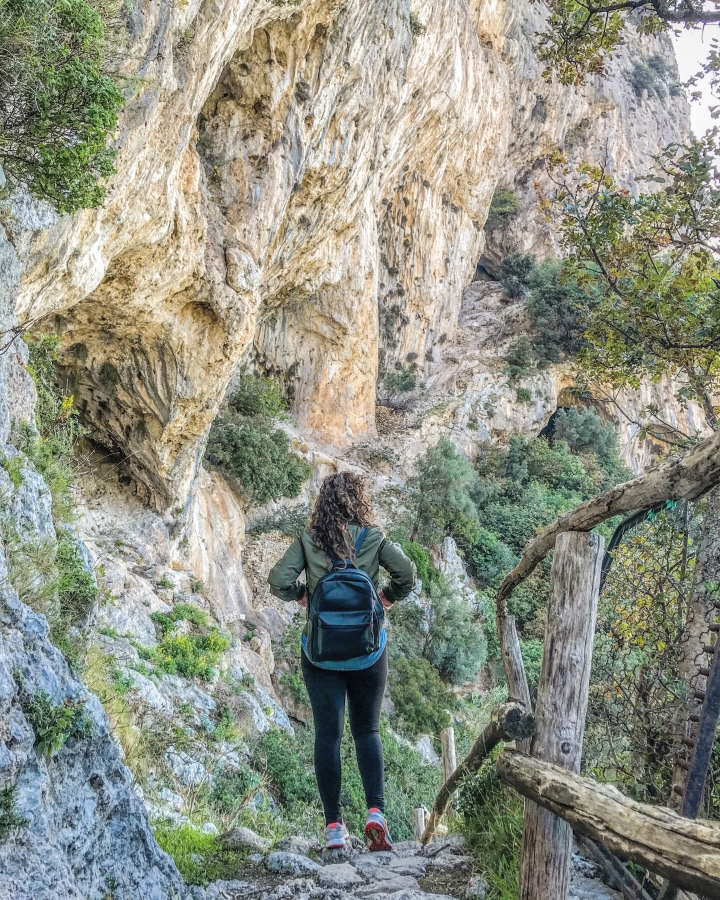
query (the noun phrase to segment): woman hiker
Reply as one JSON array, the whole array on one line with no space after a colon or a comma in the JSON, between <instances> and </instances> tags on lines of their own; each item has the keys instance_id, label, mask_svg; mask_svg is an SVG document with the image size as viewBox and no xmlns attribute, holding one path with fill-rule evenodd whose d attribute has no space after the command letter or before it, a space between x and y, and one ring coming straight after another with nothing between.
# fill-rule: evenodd
<instances>
[{"instance_id":1,"label":"woman hiker","mask_svg":"<svg viewBox=\"0 0 720 900\"><path fill-rule=\"evenodd\" d=\"M295 601L309 610L302 640L301 665L312 708L315 726L314 767L326 821L325 834L326 849L343 847L348 836L340 809L341 775L340 745L344 726L346 694L348 699L349 720L368 808L365 830L372 851L393 849L384 812L384 761L379 729L381 707L388 671L384 610L409 595L415 583L415 564L372 523L373 516L363 477L345 472L324 478L309 527L296 539L270 573L268 580L272 594L285 601ZM387 571L391 579L381 592L377 592L380 566ZM306 573L306 585L297 581L303 569Z\"/></svg>"}]
</instances>

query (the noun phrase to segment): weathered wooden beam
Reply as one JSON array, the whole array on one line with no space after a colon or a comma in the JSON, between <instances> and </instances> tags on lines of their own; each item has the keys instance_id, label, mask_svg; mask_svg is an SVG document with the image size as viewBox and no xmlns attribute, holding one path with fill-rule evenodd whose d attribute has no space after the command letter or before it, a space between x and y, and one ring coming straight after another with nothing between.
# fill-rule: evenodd
<instances>
[{"instance_id":1,"label":"weathered wooden beam","mask_svg":"<svg viewBox=\"0 0 720 900\"><path fill-rule=\"evenodd\" d=\"M591 663L605 539L598 535L579 532L567 532L558 536L552 568L543 654L535 715L536 727L530 750L531 755L579 774L588 701ZM573 831L566 821L532 802L527 802L525 806L520 873L520 900L566 900L568 894Z\"/></svg>"},{"instance_id":2,"label":"weathered wooden beam","mask_svg":"<svg viewBox=\"0 0 720 900\"><path fill-rule=\"evenodd\" d=\"M427 820L422 838L423 843L430 841L436 832L453 794L463 779L477 771L493 749L502 741L521 740L528 738L532 734L534 727L534 720L522 704L512 702L497 706L493 711L491 721L482 732L461 764L452 773L438 793L431 812Z\"/></svg>"},{"instance_id":3,"label":"weathered wooden beam","mask_svg":"<svg viewBox=\"0 0 720 900\"><path fill-rule=\"evenodd\" d=\"M532 714L532 705L528 682L525 673L515 621L515 617L507 614L498 607L497 622L496 622L508 692L508 701L519 703L524 707L528 714ZM525 739L517 746L524 752L529 752L529 740Z\"/></svg>"},{"instance_id":4,"label":"weathered wooden beam","mask_svg":"<svg viewBox=\"0 0 720 900\"><path fill-rule=\"evenodd\" d=\"M497 593L498 614L505 614L507 600L516 586L526 578L553 547L559 534L569 531L590 531L599 524L614 516L649 507L664 500L697 499L720 482L720 430L696 445L683 456L678 456L628 482L616 486L599 496L562 515L553 523L529 542L524 549L521 560L502 582Z\"/></svg>"},{"instance_id":5,"label":"weathered wooden beam","mask_svg":"<svg viewBox=\"0 0 720 900\"><path fill-rule=\"evenodd\" d=\"M713 900L720 900L720 823L687 819L670 809L641 804L626 797L615 787L584 778L552 764L506 749L497 760L497 771L501 780L524 796L567 821L577 833L601 844L622 858L637 862L649 870L671 880L674 884Z\"/></svg>"}]
</instances>

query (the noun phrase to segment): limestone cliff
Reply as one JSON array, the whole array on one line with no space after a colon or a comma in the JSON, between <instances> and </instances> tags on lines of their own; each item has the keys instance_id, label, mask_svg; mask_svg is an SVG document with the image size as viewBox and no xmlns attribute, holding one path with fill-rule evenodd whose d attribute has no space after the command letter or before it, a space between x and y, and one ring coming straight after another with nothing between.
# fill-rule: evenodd
<instances>
[{"instance_id":1,"label":"limestone cliff","mask_svg":"<svg viewBox=\"0 0 720 900\"><path fill-rule=\"evenodd\" d=\"M117 137L117 167L104 208L57 220L49 210L15 197L9 231L23 265L18 309L21 320L61 334L65 370L96 440L120 454L146 496L160 509L185 500L201 459L205 436L237 364L248 356L286 379L300 429L335 448L375 433L375 386L378 368L412 360L429 373L444 343L455 336L463 293L485 248L484 224L495 188L516 186L523 211L507 233L493 234L485 257L491 262L515 247L550 252L553 242L533 210L533 186L547 151L563 146L575 155L606 153L618 177L630 184L661 145L688 132L688 108L682 96L663 101L637 97L625 78L636 55L672 55L665 45L645 39L631 42L612 65L612 78L578 90L544 84L531 44L543 11L525 1L395 0L391 3L321 0L197 0L177 5L137 0L127 18L125 74L133 86Z\"/></svg>"},{"instance_id":2,"label":"limestone cliff","mask_svg":"<svg viewBox=\"0 0 720 900\"><path fill-rule=\"evenodd\" d=\"M543 157L561 147L573 158L606 158L619 179L632 188L661 146L688 133L688 106L680 95L661 101L637 93L627 79L636 58L656 53L673 69L672 53L662 41L634 38L612 64L610 77L579 90L546 85L531 46L544 12L525 0L229 0L136 0L127 7L122 68L129 98L115 139L117 167L104 207L64 217L20 194L9 198L0 230L0 448L9 468L0 470L1 512L24 537L56 543L47 488L11 445L11 427L33 420L34 391L16 321L61 340L62 370L93 442L76 486L76 536L101 590L85 624L95 654L130 697L123 746L127 760L144 728L166 734L154 747L144 790L133 784L110 732L114 726L48 640L46 621L19 603L0 561L0 785L17 784L17 810L30 823L0 849L1 897L183 897L180 875L153 841L146 814L182 822L197 788L249 759L245 739L308 717L300 699L289 695L280 642L293 612L267 594L265 575L288 541L283 535L246 536L247 510L222 478L200 467L207 433L240 364L280 376L292 402L291 437L315 472L299 501L309 501L322 475L348 466L369 473L377 490L403 481L420 451L447 433L471 455L484 442L539 432L571 386L571 373L559 365L510 386L501 359L508 342L526 327L523 308L490 282L471 282L479 261L489 274L509 251L556 252L555 237L535 211L535 182L543 183ZM182 605L227 635L228 647L207 681L144 666L162 638L157 619ZM93 722L93 736L73 736L55 754L43 755L22 704L41 689L56 703L84 704ZM407 410L375 406L378 371L413 363L424 381ZM678 410L661 384L622 400L636 411L652 400L690 431L703 426L698 409ZM496 188L513 189L519 212L501 227L484 227ZM638 469L653 456L625 421L618 426L624 456ZM242 730L242 742L213 737L224 706ZM438 565L468 580L451 541ZM85 679L105 686L108 672L91 670ZM519 386L529 390L532 402L518 403ZM179 722L188 747L174 746ZM299 896L325 897L314 885Z\"/></svg>"}]
</instances>

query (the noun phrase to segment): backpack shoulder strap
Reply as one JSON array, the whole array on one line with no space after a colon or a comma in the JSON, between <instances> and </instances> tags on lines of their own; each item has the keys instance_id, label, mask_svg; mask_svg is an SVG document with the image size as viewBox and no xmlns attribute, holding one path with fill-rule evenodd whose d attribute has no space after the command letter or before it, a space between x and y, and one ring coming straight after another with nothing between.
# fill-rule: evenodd
<instances>
[{"instance_id":1,"label":"backpack shoulder strap","mask_svg":"<svg viewBox=\"0 0 720 900\"><path fill-rule=\"evenodd\" d=\"M368 531L367 526L361 530L354 547L355 556L357 557L361 549L363 543Z\"/></svg>"}]
</instances>

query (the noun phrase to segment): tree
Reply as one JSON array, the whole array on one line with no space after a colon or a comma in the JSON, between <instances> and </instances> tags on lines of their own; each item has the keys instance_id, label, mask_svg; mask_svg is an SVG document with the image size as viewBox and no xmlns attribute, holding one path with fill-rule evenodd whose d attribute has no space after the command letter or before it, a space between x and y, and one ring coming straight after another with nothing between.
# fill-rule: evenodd
<instances>
[{"instance_id":1,"label":"tree","mask_svg":"<svg viewBox=\"0 0 720 900\"><path fill-rule=\"evenodd\" d=\"M658 174L647 179L657 190L634 197L616 184L604 167L582 164L574 174L559 155L551 161L551 177L557 187L553 198L542 200L548 212L556 211L565 257L566 272L594 298L583 313L587 346L579 358L584 369L596 380L636 388L645 377L657 381L667 375L674 380L677 398L683 405L694 399L702 405L708 426L717 432L718 420L714 397L720 387L720 262L716 250L720 227L720 186L714 160L717 150L714 132L683 146L668 146L657 159ZM688 605L688 621L696 624L685 629L684 646L675 668L688 683L701 660L715 583L720 576L720 487L710 489L698 537L694 585ZM691 453L704 460L699 474L711 488L718 461L717 435ZM499 591L499 626L503 628L503 595L544 538L540 535L526 549L524 558ZM567 517L577 521L589 512L589 503ZM693 500L704 492L699 486L684 497ZM680 492L669 482L664 500ZM693 771L692 778L702 784L706 772ZM627 484L620 495L626 503L631 493ZM695 435L677 435L686 445ZM690 696L687 713L694 714L694 700ZM646 476L646 490L656 473ZM611 507L603 502L604 518ZM647 505L637 501L636 509Z\"/></svg>"},{"instance_id":2,"label":"tree","mask_svg":"<svg viewBox=\"0 0 720 900\"><path fill-rule=\"evenodd\" d=\"M459 514L475 517L476 509L469 495L478 483L478 475L469 461L448 438L443 436L434 447L429 448L416 464L416 473L408 482L413 510L412 542L420 536L422 543L430 545L441 539L446 533L450 525Z\"/></svg>"},{"instance_id":3,"label":"tree","mask_svg":"<svg viewBox=\"0 0 720 900\"><path fill-rule=\"evenodd\" d=\"M641 34L663 34L678 24L690 28L720 21L720 4L714 0L589 0L549 0L550 13L544 31L540 33L538 44L539 57L547 66L543 76L549 81L554 74L562 84L583 84L586 75L606 74L606 61L624 41L628 28L635 26ZM708 59L707 71L718 72L717 54L713 51Z\"/></svg>"},{"instance_id":4,"label":"tree","mask_svg":"<svg viewBox=\"0 0 720 900\"><path fill-rule=\"evenodd\" d=\"M118 113L125 101L115 82L104 70L105 26L100 13L87 0L0 0L0 161L11 186L23 187L39 198L48 200L61 212L74 212L80 208L101 205L105 192L100 180L112 174L114 152L106 147L108 138L116 126Z\"/></svg>"},{"instance_id":5,"label":"tree","mask_svg":"<svg viewBox=\"0 0 720 900\"><path fill-rule=\"evenodd\" d=\"M487 660L487 641L481 624L475 620L466 602L457 595L457 585L450 579L442 577L430 586L431 606L429 613L429 623L424 654L443 676L459 686L473 679Z\"/></svg>"},{"instance_id":6,"label":"tree","mask_svg":"<svg viewBox=\"0 0 720 900\"><path fill-rule=\"evenodd\" d=\"M541 201L546 210L556 213L566 258L565 271L595 300L584 310L584 334L589 346L581 352L581 365L590 376L617 386L638 387L642 377L657 381L668 374L677 384L677 395L682 404L693 398L702 404L708 423L715 429L718 417L711 397L720 385L720 270L714 247L720 230L720 184L714 161L717 146L714 133L683 146L671 145L657 159L659 174L646 179L658 189L635 197L617 185L604 167L582 164L575 175L559 154L551 162L551 176L556 186L555 197Z\"/></svg>"}]
</instances>

